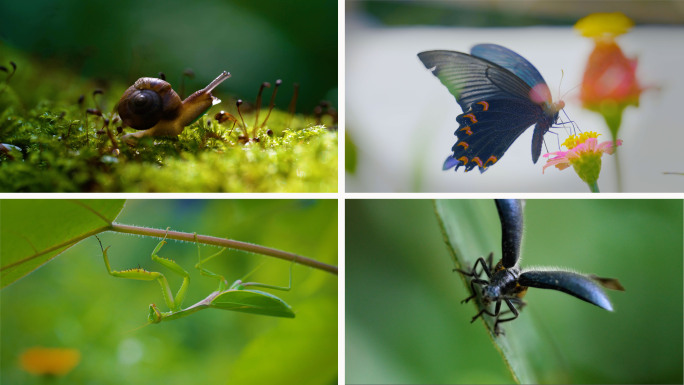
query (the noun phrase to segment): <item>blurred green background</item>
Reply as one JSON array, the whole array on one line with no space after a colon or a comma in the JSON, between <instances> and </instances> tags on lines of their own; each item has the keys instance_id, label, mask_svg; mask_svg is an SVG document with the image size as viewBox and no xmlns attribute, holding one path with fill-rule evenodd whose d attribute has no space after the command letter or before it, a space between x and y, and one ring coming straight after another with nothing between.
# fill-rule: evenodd
<instances>
[{"instance_id":1,"label":"blurred green background","mask_svg":"<svg viewBox=\"0 0 684 385\"><path fill-rule=\"evenodd\" d=\"M91 237L74 246L34 272L1 291L1 384L31 384L40 381L19 368L18 357L27 348L38 346L76 348L82 353L81 362L73 371L55 383L80 384L186 384L269 383L331 384L337 382L337 276L300 265L294 265L292 291L286 292L265 289L291 304L297 318L287 319L211 309L207 309L177 320L139 328L146 323L149 303L155 303L166 311L158 283L121 279L107 275L97 239ZM115 222L213 235L273 247L337 265L337 200L129 200ZM249 280L277 285L288 285L289 262L244 252L230 250L205 267L233 282L261 265ZM175 294L182 280L162 266L151 261L150 254L159 240L108 232L100 235L103 245L112 247L108 251L113 268L118 270L140 266L148 270L164 272ZM158 255L173 259L191 273L191 280L184 307L199 301L217 288L217 280L200 275L193 267L197 258L196 244L170 241ZM220 249L210 246L200 246L202 256L207 257Z\"/></svg>"},{"instance_id":2,"label":"blurred green background","mask_svg":"<svg viewBox=\"0 0 684 385\"><path fill-rule=\"evenodd\" d=\"M523 241L521 266L559 266L607 277L619 278L627 292L607 291L616 311L610 313L560 292L530 288L525 299L528 304L518 320L504 325L508 338L529 339L525 359L533 360L541 383L682 383L682 281L682 200L528 200L525 209L525 236ZM346 382L354 383L513 383L512 378L481 321L469 324L477 310L473 304L459 304L470 294L457 274L441 233L431 200L347 200L346 208ZM465 255L471 261L494 250L496 260L500 259L500 225L493 200L459 200L448 203L464 213L458 224L472 235L462 249L484 244L476 255Z\"/></svg>"},{"instance_id":3,"label":"blurred green background","mask_svg":"<svg viewBox=\"0 0 684 385\"><path fill-rule=\"evenodd\" d=\"M280 77L283 83L276 104L286 110L293 91L293 83L301 84L297 111L309 113L322 98L337 105L337 0L280 1L276 0L249 1L245 0L157 1L133 1L28 0L0 2L0 65L9 66L9 60L17 61L19 66L13 85L24 101L30 98L36 87L21 87L22 71L26 73L26 65L13 56L10 47L32 54L34 58L50 67L65 66L84 78L93 79L106 90L110 83L132 84L137 78L165 73L169 82L178 90L182 73L187 68L192 69L197 77L186 81L186 95L205 86L223 70L228 70L234 76L214 92L219 96L232 95L253 102L260 84L265 81L273 82ZM51 82L51 77L45 72L34 75L44 82ZM59 95L40 95L59 100ZM91 93L92 88L80 93Z\"/></svg>"}]
</instances>

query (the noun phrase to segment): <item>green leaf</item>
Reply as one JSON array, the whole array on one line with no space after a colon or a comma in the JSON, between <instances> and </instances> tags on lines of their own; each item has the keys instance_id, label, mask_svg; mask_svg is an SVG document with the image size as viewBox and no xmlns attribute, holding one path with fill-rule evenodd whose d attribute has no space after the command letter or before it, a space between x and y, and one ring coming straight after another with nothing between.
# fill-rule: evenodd
<instances>
[{"instance_id":1,"label":"green leaf","mask_svg":"<svg viewBox=\"0 0 684 385\"><path fill-rule=\"evenodd\" d=\"M125 200L1 200L0 205L0 287L5 287L33 271L79 241L92 235L107 229L123 208Z\"/></svg>"},{"instance_id":2,"label":"green leaf","mask_svg":"<svg viewBox=\"0 0 684 385\"><path fill-rule=\"evenodd\" d=\"M482 257L486 258L489 252L494 252L494 264L501 258L501 238L500 223L496 215L496 209L493 200L436 200L435 208L446 244L451 252L455 267L467 270L473 266L477 258ZM504 335L495 336L494 332L494 318L486 316L478 317L477 323L485 323L492 341L504 360L515 380L520 383L538 383L537 379L533 376L529 361L525 360L524 345L520 340L523 335L517 333L519 328ZM476 305L472 316L478 312L482 305L479 301L470 301ZM459 274L470 293L471 290L468 281L463 275ZM514 322L520 324L524 322L521 317ZM507 330L509 323L500 326Z\"/></svg>"},{"instance_id":3,"label":"green leaf","mask_svg":"<svg viewBox=\"0 0 684 385\"><path fill-rule=\"evenodd\" d=\"M220 294L211 301L210 307L228 310L279 317L295 318L295 315L291 307L281 299L269 293L256 290L230 290Z\"/></svg>"}]
</instances>

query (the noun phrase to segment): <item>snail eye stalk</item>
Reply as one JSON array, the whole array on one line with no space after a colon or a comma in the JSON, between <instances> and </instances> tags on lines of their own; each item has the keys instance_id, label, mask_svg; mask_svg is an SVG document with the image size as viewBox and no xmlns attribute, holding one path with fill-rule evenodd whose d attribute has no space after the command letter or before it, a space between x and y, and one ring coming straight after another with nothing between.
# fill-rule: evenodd
<instances>
[{"instance_id":1,"label":"snail eye stalk","mask_svg":"<svg viewBox=\"0 0 684 385\"><path fill-rule=\"evenodd\" d=\"M221 101L210 94L216 87L231 76L227 71L224 71L204 88L192 94L184 100L174 91L170 84L162 78L140 78L130 87L126 90L119 101L117 110L124 127L130 127L140 131L122 137L130 144L134 144L136 139L146 136L178 136L184 128L197 120L213 105Z\"/></svg>"}]
</instances>

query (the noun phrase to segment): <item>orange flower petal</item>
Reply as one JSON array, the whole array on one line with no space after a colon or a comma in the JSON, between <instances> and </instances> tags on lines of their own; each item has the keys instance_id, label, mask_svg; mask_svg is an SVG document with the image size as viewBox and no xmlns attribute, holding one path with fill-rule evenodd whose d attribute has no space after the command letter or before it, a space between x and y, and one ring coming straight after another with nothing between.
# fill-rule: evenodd
<instances>
[{"instance_id":1,"label":"orange flower petal","mask_svg":"<svg viewBox=\"0 0 684 385\"><path fill-rule=\"evenodd\" d=\"M52 375L61 376L66 374L72 370L80 361L80 352L75 349L51 348L44 348L38 347L26 350L20 357L20 362L23 369L30 373L38 375Z\"/></svg>"}]
</instances>

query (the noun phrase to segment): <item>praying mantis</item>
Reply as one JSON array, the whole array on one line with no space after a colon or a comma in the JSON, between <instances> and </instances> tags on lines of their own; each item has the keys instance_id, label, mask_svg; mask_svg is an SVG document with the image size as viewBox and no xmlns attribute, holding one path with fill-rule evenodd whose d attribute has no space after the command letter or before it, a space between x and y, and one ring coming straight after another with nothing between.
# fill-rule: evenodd
<instances>
[{"instance_id":1,"label":"praying mantis","mask_svg":"<svg viewBox=\"0 0 684 385\"><path fill-rule=\"evenodd\" d=\"M243 282L239 279L230 286L224 277L203 268L202 264L222 254L226 248L204 259L201 258L197 234L194 235L198 248L198 262L195 266L202 275L212 277L219 281L218 289L210 294L204 299L187 308L183 309L182 304L188 288L190 276L188 272L174 261L157 255L160 250L166 242L167 233L157 245L151 254L151 259L183 277L182 283L175 297L166 278L162 273L149 271L139 267L120 271L112 270L107 253L110 246L103 248L101 241L97 238L101 248L105 265L109 274L115 277L138 280L150 281L157 280L162 288L162 293L167 306L170 310L166 312L161 312L155 304L149 304L148 323L157 323L182 318L205 308L215 308L278 317L294 318L295 314L290 306L281 299L269 293L257 290L247 289L249 287L258 287L286 291L291 290L292 280L292 267L294 263L290 264L289 286L284 287L254 282Z\"/></svg>"}]
</instances>

